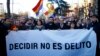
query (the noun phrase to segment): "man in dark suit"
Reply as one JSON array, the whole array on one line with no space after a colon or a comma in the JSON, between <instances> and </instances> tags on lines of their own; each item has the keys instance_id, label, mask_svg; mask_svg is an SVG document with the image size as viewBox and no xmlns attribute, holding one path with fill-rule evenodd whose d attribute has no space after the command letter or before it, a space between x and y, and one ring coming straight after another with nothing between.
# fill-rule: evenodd
<instances>
[{"instance_id":1,"label":"man in dark suit","mask_svg":"<svg viewBox=\"0 0 100 56\"><path fill-rule=\"evenodd\" d=\"M47 23L45 25L45 29L54 30L55 28L55 26L53 18L49 18Z\"/></svg>"},{"instance_id":2,"label":"man in dark suit","mask_svg":"<svg viewBox=\"0 0 100 56\"><path fill-rule=\"evenodd\" d=\"M91 18L93 30L94 30L97 36L97 47L96 52L96 56L99 56L100 50L100 45L99 47L100 41L100 23L97 16L95 15L94 14Z\"/></svg>"},{"instance_id":3,"label":"man in dark suit","mask_svg":"<svg viewBox=\"0 0 100 56\"><path fill-rule=\"evenodd\" d=\"M8 27L7 27L1 22L1 18L0 20L0 56L7 56L6 49L6 36L8 33Z\"/></svg>"},{"instance_id":4,"label":"man in dark suit","mask_svg":"<svg viewBox=\"0 0 100 56\"><path fill-rule=\"evenodd\" d=\"M66 26L63 19L60 19L59 29L63 29L62 30L66 29Z\"/></svg>"}]
</instances>

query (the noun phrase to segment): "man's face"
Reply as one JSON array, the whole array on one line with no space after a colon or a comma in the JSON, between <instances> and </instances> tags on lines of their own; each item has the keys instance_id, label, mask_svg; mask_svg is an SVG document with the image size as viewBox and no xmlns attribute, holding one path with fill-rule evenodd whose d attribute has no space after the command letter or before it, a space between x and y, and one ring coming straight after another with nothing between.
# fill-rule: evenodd
<instances>
[{"instance_id":1,"label":"man's face","mask_svg":"<svg viewBox=\"0 0 100 56\"><path fill-rule=\"evenodd\" d=\"M73 23L71 23L70 27L74 28L75 26L75 24Z\"/></svg>"},{"instance_id":2,"label":"man's face","mask_svg":"<svg viewBox=\"0 0 100 56\"><path fill-rule=\"evenodd\" d=\"M47 20L50 22L53 22L53 19L51 18Z\"/></svg>"},{"instance_id":3,"label":"man's face","mask_svg":"<svg viewBox=\"0 0 100 56\"><path fill-rule=\"evenodd\" d=\"M15 21L15 25L19 25L18 26L20 25L20 21Z\"/></svg>"},{"instance_id":4,"label":"man's face","mask_svg":"<svg viewBox=\"0 0 100 56\"><path fill-rule=\"evenodd\" d=\"M91 16L91 21L94 22L98 21L97 20L97 19L94 15L92 18Z\"/></svg>"}]
</instances>

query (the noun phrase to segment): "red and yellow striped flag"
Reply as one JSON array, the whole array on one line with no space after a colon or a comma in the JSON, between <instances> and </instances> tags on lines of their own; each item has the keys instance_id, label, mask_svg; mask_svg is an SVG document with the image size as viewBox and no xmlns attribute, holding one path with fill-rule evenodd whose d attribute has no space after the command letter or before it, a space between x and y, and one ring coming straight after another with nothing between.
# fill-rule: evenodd
<instances>
[{"instance_id":1,"label":"red and yellow striped flag","mask_svg":"<svg viewBox=\"0 0 100 56\"><path fill-rule=\"evenodd\" d=\"M42 8L43 4L43 0L39 0L39 1L36 6L32 9L36 14L38 17L39 12Z\"/></svg>"}]
</instances>

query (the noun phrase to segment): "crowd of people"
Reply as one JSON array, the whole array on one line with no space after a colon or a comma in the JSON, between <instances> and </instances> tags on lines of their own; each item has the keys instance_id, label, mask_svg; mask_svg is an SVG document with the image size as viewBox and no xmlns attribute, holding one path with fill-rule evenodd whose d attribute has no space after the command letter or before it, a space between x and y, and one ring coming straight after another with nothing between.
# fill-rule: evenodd
<instances>
[{"instance_id":1,"label":"crowd of people","mask_svg":"<svg viewBox=\"0 0 100 56\"><path fill-rule=\"evenodd\" d=\"M77 17L70 17L66 18L68 17L64 18L55 18L51 17L47 19L43 19L39 18L41 19L36 19L32 18L32 17L27 19L18 17L17 19L3 19L1 20L4 24L6 26L11 30L35 30L36 29L41 30L45 30L43 29L48 30L55 30L62 29L60 30L71 29L90 29L90 28L94 26L92 25L99 23L99 22L96 16L94 15L86 19L85 18L81 18L81 19Z\"/></svg>"},{"instance_id":2,"label":"crowd of people","mask_svg":"<svg viewBox=\"0 0 100 56\"><path fill-rule=\"evenodd\" d=\"M83 18L73 17L59 18L55 18L51 17L47 19L39 18L41 19L37 19L30 17L32 18L27 18L19 17L15 19L0 19L0 39L1 37L0 42L0 46L1 44L0 51L0 56L7 56L6 49L6 37L5 36L10 32L7 30L15 30L13 31L22 30L60 30L61 28L61 30L76 29L89 29L93 27L93 29L96 33L97 37L97 43L96 56L99 54L99 44L100 46L99 42L100 44L99 38L100 40L100 24L97 16L94 15L88 18Z\"/></svg>"}]
</instances>

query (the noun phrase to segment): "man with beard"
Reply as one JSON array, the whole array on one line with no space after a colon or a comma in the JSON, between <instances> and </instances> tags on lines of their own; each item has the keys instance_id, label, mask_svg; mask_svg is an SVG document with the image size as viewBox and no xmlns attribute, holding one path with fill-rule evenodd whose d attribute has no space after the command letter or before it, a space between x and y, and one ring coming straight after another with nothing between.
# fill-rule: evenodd
<instances>
[{"instance_id":1,"label":"man with beard","mask_svg":"<svg viewBox=\"0 0 100 56\"><path fill-rule=\"evenodd\" d=\"M53 20L53 18L49 18L46 23L45 25L45 29L50 30L55 30L54 18Z\"/></svg>"}]
</instances>

